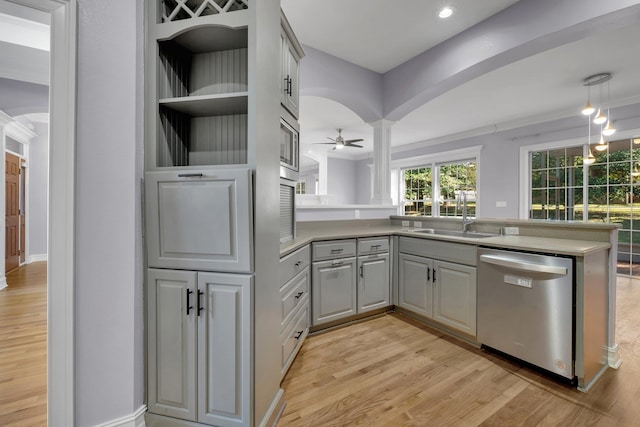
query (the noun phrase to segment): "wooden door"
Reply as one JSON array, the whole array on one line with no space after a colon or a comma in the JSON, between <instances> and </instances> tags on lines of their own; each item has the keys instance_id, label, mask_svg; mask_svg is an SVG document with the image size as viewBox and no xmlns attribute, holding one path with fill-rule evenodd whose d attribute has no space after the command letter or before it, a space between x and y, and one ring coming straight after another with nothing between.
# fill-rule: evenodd
<instances>
[{"instance_id":1,"label":"wooden door","mask_svg":"<svg viewBox=\"0 0 640 427\"><path fill-rule=\"evenodd\" d=\"M434 319L470 335L476 336L476 268L442 261L434 261L434 267L436 278L434 285Z\"/></svg>"},{"instance_id":2,"label":"wooden door","mask_svg":"<svg viewBox=\"0 0 640 427\"><path fill-rule=\"evenodd\" d=\"M196 299L197 291L196 272L148 269L148 298L148 376L149 380L148 397L149 412L192 421L196 421L197 400L196 396L197 386L197 351Z\"/></svg>"},{"instance_id":3,"label":"wooden door","mask_svg":"<svg viewBox=\"0 0 640 427\"><path fill-rule=\"evenodd\" d=\"M5 231L5 271L8 272L19 266L19 234L20 226L19 219L20 215L19 204L20 170L20 158L10 153L5 153L6 192L5 215L6 226Z\"/></svg>"},{"instance_id":4,"label":"wooden door","mask_svg":"<svg viewBox=\"0 0 640 427\"><path fill-rule=\"evenodd\" d=\"M23 164L20 169L20 209L19 221L20 227L20 244L19 248L20 254L20 266L26 262L26 228L25 224L26 204L26 169Z\"/></svg>"},{"instance_id":5,"label":"wooden door","mask_svg":"<svg viewBox=\"0 0 640 427\"><path fill-rule=\"evenodd\" d=\"M428 317L432 317L432 294L433 284L432 279L433 261L430 259L401 253L399 256L399 300L398 305L403 308L410 310Z\"/></svg>"},{"instance_id":6,"label":"wooden door","mask_svg":"<svg viewBox=\"0 0 640 427\"><path fill-rule=\"evenodd\" d=\"M251 310L253 306L251 299L252 275L199 272L196 300L195 304L198 322L198 422L223 427L251 426L251 360L252 354L251 343L252 335Z\"/></svg>"},{"instance_id":7,"label":"wooden door","mask_svg":"<svg viewBox=\"0 0 640 427\"><path fill-rule=\"evenodd\" d=\"M360 313L379 308L385 307L390 305L390 283L389 254L379 254L369 256L359 257L358 308L358 312Z\"/></svg>"}]
</instances>

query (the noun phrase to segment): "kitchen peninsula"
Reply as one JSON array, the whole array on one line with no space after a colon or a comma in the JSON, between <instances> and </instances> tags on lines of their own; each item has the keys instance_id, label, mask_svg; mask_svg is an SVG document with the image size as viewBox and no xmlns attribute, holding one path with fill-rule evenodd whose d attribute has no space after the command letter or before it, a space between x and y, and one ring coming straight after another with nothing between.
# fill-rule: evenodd
<instances>
[{"instance_id":1,"label":"kitchen peninsula","mask_svg":"<svg viewBox=\"0 0 640 427\"><path fill-rule=\"evenodd\" d=\"M390 259L389 301L382 310L363 313L356 311L328 324L312 325L307 330L313 331L360 319L378 312L394 308L475 345L483 345L476 333L477 305L480 283L476 281L476 271L482 268L478 253L479 248L508 250L516 253L541 254L572 259L573 265L573 344L573 371L579 390L587 391L608 366L617 367L620 363L615 342L615 266L617 242L617 228L615 224L551 222L530 220L478 219L470 226L470 233L461 233L461 219L392 216L388 219L298 222L296 239L280 244L281 268L284 261L304 252L304 257L297 261L301 269L316 264L314 248L321 242L330 244L335 256L335 268L345 269L346 261L356 257L358 261L365 256L360 251L362 244L375 240L378 245L388 239ZM429 293L426 304L415 303L416 288L421 294L426 288ZM295 355L296 349L291 347L283 374ZM354 275L366 279L366 270L354 268ZM455 308L451 306L452 299L461 298L465 301ZM408 283L420 278L421 288L411 287ZM316 295L315 282L311 281L311 300ZM357 301L360 296L359 287L352 298ZM306 331L295 347L299 349ZM422 283L428 274L427 289ZM325 299L332 304L336 302L325 295ZM447 289L447 279L453 284ZM435 285L438 273L439 287ZM433 271L433 285L430 282Z\"/></svg>"}]
</instances>

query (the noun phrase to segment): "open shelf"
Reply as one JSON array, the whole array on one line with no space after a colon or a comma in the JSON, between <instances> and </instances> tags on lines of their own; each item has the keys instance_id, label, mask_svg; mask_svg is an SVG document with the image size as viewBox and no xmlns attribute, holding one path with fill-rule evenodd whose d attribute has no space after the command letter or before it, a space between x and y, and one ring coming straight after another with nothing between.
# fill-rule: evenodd
<instances>
[{"instance_id":1,"label":"open shelf","mask_svg":"<svg viewBox=\"0 0 640 427\"><path fill-rule=\"evenodd\" d=\"M246 114L247 110L248 96L247 92L234 93L215 95L209 95L193 96L159 99L160 105L188 115L192 117L200 117L225 115Z\"/></svg>"}]
</instances>

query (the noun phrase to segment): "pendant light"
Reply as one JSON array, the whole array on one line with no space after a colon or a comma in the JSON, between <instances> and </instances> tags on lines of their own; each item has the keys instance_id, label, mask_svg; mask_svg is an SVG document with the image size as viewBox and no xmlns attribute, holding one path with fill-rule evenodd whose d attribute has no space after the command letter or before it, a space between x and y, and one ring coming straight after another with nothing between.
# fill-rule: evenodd
<instances>
[{"instance_id":1,"label":"pendant light","mask_svg":"<svg viewBox=\"0 0 640 427\"><path fill-rule=\"evenodd\" d=\"M610 85L608 80L607 85L607 117L608 115L607 125L602 130L602 134L606 136L610 136L614 134L616 130L612 125L611 121L610 110Z\"/></svg>"},{"instance_id":2,"label":"pendant light","mask_svg":"<svg viewBox=\"0 0 640 427\"><path fill-rule=\"evenodd\" d=\"M587 86L588 91L587 100L586 104L582 110L582 114L585 115L590 116L595 110L595 108L591 105L590 100L590 86Z\"/></svg>"},{"instance_id":3,"label":"pendant light","mask_svg":"<svg viewBox=\"0 0 640 427\"><path fill-rule=\"evenodd\" d=\"M602 92L602 84L611 80L612 76L611 73L600 73L588 77L583 80L583 85L587 87L587 103L582 110L582 114L590 117L587 119L588 129L588 155L583 159L583 163L587 165L595 163L596 159L591 149L591 123L600 124L600 138L597 144L595 144L595 149L599 152L606 152L608 145L604 137L612 134L616 131L611 125L611 121L609 115L610 102L609 101L609 90L607 93L607 115L604 114L604 110ZM590 92L591 86L600 86L599 91L599 103L597 106L597 112L592 120L591 115L596 109L591 105ZM606 126L603 126L606 121Z\"/></svg>"}]
</instances>

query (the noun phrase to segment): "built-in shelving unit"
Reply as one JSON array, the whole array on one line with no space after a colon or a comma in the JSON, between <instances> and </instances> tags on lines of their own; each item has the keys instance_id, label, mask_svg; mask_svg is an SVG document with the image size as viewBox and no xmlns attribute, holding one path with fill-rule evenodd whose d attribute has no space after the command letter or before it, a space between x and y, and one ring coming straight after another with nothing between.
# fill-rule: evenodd
<instances>
[{"instance_id":1,"label":"built-in shelving unit","mask_svg":"<svg viewBox=\"0 0 640 427\"><path fill-rule=\"evenodd\" d=\"M156 103L158 104L155 168L216 165L241 165L247 163L247 110L248 106L247 57L247 45L248 35L246 27L234 28L221 25L206 25L180 30L175 36L157 41ZM170 21L157 27L176 24ZM192 17L197 20L211 18L206 15L202 18ZM194 6L196 2L185 2Z\"/></svg>"}]
</instances>

